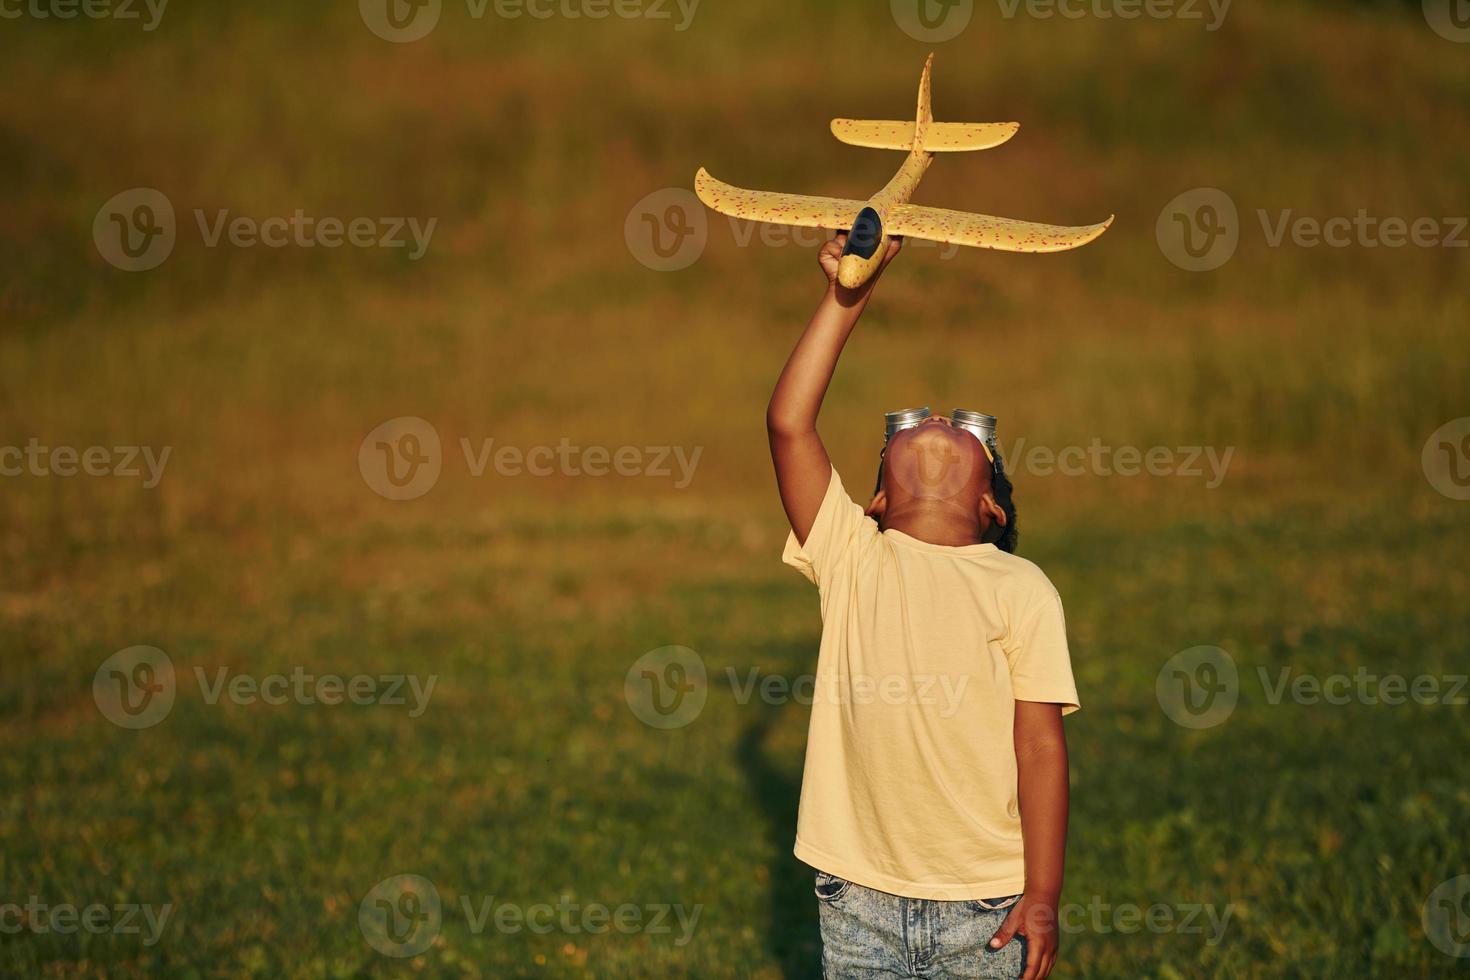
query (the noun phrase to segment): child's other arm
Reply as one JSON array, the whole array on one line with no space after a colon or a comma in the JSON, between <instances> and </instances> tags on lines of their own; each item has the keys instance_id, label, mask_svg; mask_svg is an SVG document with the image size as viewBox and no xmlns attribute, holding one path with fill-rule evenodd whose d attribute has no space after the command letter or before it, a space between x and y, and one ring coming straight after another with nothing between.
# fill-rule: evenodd
<instances>
[{"instance_id":1,"label":"child's other arm","mask_svg":"<svg viewBox=\"0 0 1470 980\"><path fill-rule=\"evenodd\" d=\"M836 280L839 259L847 237L841 234L821 247L818 258L827 279L827 290L776 382L767 410L768 436L781 499L792 528L800 543L804 544L818 513L830 479L831 463L816 429L818 412L845 343L867 303L877 279L901 247L901 240L891 240L882 265L869 281L857 289L843 288Z\"/></svg>"},{"instance_id":2,"label":"child's other arm","mask_svg":"<svg viewBox=\"0 0 1470 980\"><path fill-rule=\"evenodd\" d=\"M1023 898L1014 907L991 943L999 949L1018 932L1027 937L1028 954L1022 980L1040 980L1048 975L1055 963L1058 947L1057 910L1062 884L1069 801L1068 759L1060 704L1017 700L1014 724L1014 739L1018 770L1018 790L1024 854L1025 880Z\"/></svg>"}]
</instances>

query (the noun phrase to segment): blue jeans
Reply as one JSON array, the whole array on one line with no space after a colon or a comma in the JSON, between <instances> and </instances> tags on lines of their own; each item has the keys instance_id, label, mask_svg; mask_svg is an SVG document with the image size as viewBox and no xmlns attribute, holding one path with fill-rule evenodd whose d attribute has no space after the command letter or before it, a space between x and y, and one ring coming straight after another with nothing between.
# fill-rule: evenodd
<instances>
[{"instance_id":1,"label":"blue jeans","mask_svg":"<svg viewBox=\"0 0 1470 980\"><path fill-rule=\"evenodd\" d=\"M969 901L947 901L905 898L868 888L822 872L816 874L816 885L823 950L823 980L879 980L883 978L1014 980L1024 972L1026 950L1024 937L1018 936L998 951L987 945L1020 895Z\"/></svg>"}]
</instances>

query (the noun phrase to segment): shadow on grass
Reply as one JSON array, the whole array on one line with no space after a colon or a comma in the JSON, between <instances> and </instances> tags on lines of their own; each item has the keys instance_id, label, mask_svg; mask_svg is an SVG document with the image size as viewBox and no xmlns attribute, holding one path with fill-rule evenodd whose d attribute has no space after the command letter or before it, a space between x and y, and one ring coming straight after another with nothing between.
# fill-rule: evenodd
<instances>
[{"instance_id":1,"label":"shadow on grass","mask_svg":"<svg viewBox=\"0 0 1470 980\"><path fill-rule=\"evenodd\" d=\"M765 931L767 947L788 979L820 977L820 938L813 887L813 871L791 854L797 820L800 786L800 767L791 770L769 755L764 745L767 735L791 703L768 704L756 696L749 704L756 717L742 729L736 748L736 757L765 823L774 854L769 862L769 926ZM793 679L814 669L812 661L818 643L814 637L809 643L793 644L782 651L786 677Z\"/></svg>"}]
</instances>

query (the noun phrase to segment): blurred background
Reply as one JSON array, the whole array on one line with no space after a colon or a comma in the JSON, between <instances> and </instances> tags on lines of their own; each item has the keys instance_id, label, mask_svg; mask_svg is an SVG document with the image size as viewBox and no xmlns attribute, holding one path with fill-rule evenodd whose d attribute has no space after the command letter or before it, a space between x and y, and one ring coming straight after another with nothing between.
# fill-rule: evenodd
<instances>
[{"instance_id":1,"label":"blurred background","mask_svg":"<svg viewBox=\"0 0 1470 980\"><path fill-rule=\"evenodd\" d=\"M9 977L815 977L820 971L810 873L790 856L807 715L798 682L815 668L817 595L778 560L786 529L767 459L762 416L772 382L824 286L813 258L822 236L733 222L699 208L689 191L699 165L736 185L862 199L882 185L901 158L835 142L830 117L910 118L923 57L934 50L936 119L1022 122L1011 144L937 159L915 201L1067 225L1118 217L1094 245L1051 257L912 246L888 272L844 356L821 419L835 465L857 492L872 478L884 411L919 404L995 413L1016 486L1023 555L1044 567L1064 597L1083 711L1069 720L1074 796L1059 977L1448 977L1470 954L1466 652L1470 633L1470 369L1468 361L1470 14L1459 0L1417 3L968 0L795 5L767 0L365 0L322 3L0 0L0 508L0 974ZM685 704L645 680L673 662L690 669Z\"/></svg>"}]
</instances>

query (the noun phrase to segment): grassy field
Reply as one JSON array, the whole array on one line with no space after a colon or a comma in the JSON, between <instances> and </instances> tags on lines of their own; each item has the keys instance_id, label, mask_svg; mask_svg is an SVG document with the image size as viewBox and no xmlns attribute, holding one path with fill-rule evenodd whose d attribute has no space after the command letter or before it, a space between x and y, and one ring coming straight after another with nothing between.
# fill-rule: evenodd
<instances>
[{"instance_id":1,"label":"grassy field","mask_svg":"<svg viewBox=\"0 0 1470 980\"><path fill-rule=\"evenodd\" d=\"M819 626L815 593L778 561L784 532L760 426L768 389L819 290L810 247L763 243L714 218L700 259L679 272L649 270L623 237L630 207L706 167L732 183L859 197L882 184L897 159L832 141L831 115L904 117L927 47L900 31L884 5L799 8L764 1L700 5L692 21L474 18L452 3L427 39L395 45L372 35L351 3L169 6L155 31L116 21L0 20L0 447L168 447L161 479L21 474L0 481L0 975L72 977L811 977L818 971L810 874L790 857L807 710L797 699L744 697L749 672L792 680L813 670ZM1467 706L1274 698L1277 677L1463 675L1470 632L1470 505L1436 492L1420 463L1430 433L1469 411L1467 248L1271 245L1270 227L1288 217L1452 218L1470 213L1470 58L1428 28L1417 4L1234 6L1217 31L1179 20L1006 18L994 4L936 52L935 113L943 119L1020 119L1012 145L934 164L920 201L1073 224L1119 215L1100 242L1049 258L911 249L888 274L827 398L823 432L850 486L870 478L882 410L921 403L997 413L1004 446L1230 449L1224 478L1017 472L1023 554L1042 565L1064 595L1083 710L1069 721L1075 797L1065 905L1077 912L1056 975L1082 977L1437 977L1465 968L1426 936L1422 913L1438 885L1470 871ZM429 249L209 247L194 213L438 219ZM497 445L699 449L693 477L475 474L461 448ZM289 675L434 677L427 706L238 703L209 696L217 677ZM106 200L134 186L162 191L178 215L174 252L152 272L120 272L93 245L93 219ZM366 433L401 415L428 420L443 443L443 474L424 497L395 502L375 493L357 458ZM625 699L624 676L645 652L672 644L698 651L710 678L704 711L675 731L644 725ZM1239 669L1239 705L1222 725L1191 731L1162 711L1154 681L1173 654L1202 644L1224 648ZM146 643L172 658L178 696L166 719L137 731L110 723L94 699L94 673L114 652ZM1154 227L1167 201L1197 186L1223 189L1239 209L1239 249L1213 272L1172 265ZM429 879L443 904L432 946L410 959L381 955L359 923L375 885L401 873ZM497 929L483 908L673 908L661 930ZM30 899L46 905L170 907L158 930L41 931ZM1137 930L1119 910L1157 907L1175 924Z\"/></svg>"}]
</instances>

